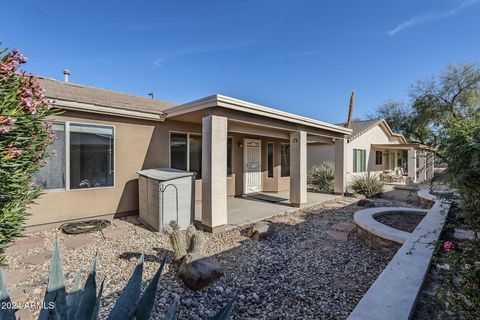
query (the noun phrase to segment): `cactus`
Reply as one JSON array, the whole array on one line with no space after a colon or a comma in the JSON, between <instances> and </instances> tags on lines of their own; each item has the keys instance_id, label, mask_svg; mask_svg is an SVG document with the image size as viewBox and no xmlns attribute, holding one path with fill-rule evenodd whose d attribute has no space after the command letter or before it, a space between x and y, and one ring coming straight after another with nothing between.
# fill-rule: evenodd
<instances>
[{"instance_id":1,"label":"cactus","mask_svg":"<svg viewBox=\"0 0 480 320\"><path fill-rule=\"evenodd\" d=\"M187 228L186 233L186 244L187 248L188 248L191 242L191 239L197 230L193 224L192 224Z\"/></svg>"},{"instance_id":2,"label":"cactus","mask_svg":"<svg viewBox=\"0 0 480 320\"><path fill-rule=\"evenodd\" d=\"M184 246L182 241L181 241L179 229L177 224L173 221L168 225L163 228L164 233L168 235L170 239L171 245L175 255L176 260L181 260L187 253Z\"/></svg>"},{"instance_id":3,"label":"cactus","mask_svg":"<svg viewBox=\"0 0 480 320\"><path fill-rule=\"evenodd\" d=\"M189 246L188 252L190 253L194 253L201 254L203 250L203 246L205 241L205 238L203 232L199 231L195 231L195 233L191 236Z\"/></svg>"}]
</instances>

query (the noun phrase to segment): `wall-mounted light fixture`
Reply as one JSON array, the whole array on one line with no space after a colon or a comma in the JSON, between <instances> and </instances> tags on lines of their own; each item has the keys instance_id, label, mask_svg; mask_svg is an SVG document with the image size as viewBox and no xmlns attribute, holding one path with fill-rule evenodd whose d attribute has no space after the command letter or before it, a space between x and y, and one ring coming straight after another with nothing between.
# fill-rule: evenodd
<instances>
[{"instance_id":1,"label":"wall-mounted light fixture","mask_svg":"<svg viewBox=\"0 0 480 320\"><path fill-rule=\"evenodd\" d=\"M238 147L241 148L243 147L243 143L242 142L238 142Z\"/></svg>"}]
</instances>

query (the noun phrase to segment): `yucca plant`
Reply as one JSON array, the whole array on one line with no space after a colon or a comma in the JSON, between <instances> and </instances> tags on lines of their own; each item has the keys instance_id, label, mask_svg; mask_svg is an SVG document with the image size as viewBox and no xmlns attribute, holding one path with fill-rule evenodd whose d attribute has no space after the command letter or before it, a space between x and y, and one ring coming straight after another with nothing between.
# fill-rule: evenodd
<instances>
[{"instance_id":1,"label":"yucca plant","mask_svg":"<svg viewBox=\"0 0 480 320\"><path fill-rule=\"evenodd\" d=\"M50 268L47 288L38 320L98 320L104 281L102 281L97 294L96 273L97 257L93 261L83 289L80 285L80 274L76 273L71 292L67 293L65 286L65 279L58 242L55 242ZM156 293L167 255L165 255L157 271L143 293L141 295L141 286L144 258L142 254L125 288L108 316L108 320L148 320L154 305ZM0 304L10 307L11 301L8 293L3 269L0 267ZM234 298L214 316L211 320L227 320L234 308ZM7 308L0 308L0 320L15 320L15 310ZM175 302L170 308L164 320L170 320L176 319L178 302Z\"/></svg>"},{"instance_id":2,"label":"yucca plant","mask_svg":"<svg viewBox=\"0 0 480 320\"><path fill-rule=\"evenodd\" d=\"M307 176L307 181L309 189L315 192L326 193L333 193L334 189L334 168L332 163L321 163L317 166L314 166L308 171Z\"/></svg>"},{"instance_id":3,"label":"yucca plant","mask_svg":"<svg viewBox=\"0 0 480 320\"><path fill-rule=\"evenodd\" d=\"M361 175L363 176L358 176L354 178L352 183L351 188L356 194L361 194L367 197L373 197L377 195L383 191L383 186L380 181L379 177L373 176Z\"/></svg>"}]
</instances>

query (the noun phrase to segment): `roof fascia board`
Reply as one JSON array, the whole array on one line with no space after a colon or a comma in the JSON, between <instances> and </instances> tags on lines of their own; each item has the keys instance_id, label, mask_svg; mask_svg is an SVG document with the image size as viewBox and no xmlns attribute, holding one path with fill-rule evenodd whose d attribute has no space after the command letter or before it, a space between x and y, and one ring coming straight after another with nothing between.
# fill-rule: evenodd
<instances>
[{"instance_id":1,"label":"roof fascia board","mask_svg":"<svg viewBox=\"0 0 480 320\"><path fill-rule=\"evenodd\" d=\"M233 98L220 95L214 95L165 110L167 114L167 118L199 110L210 107L221 107L257 115L268 117L321 129L333 131L344 134L350 134L352 129L345 128L320 121L271 108L259 105Z\"/></svg>"},{"instance_id":2,"label":"roof fascia board","mask_svg":"<svg viewBox=\"0 0 480 320\"><path fill-rule=\"evenodd\" d=\"M54 104L58 108L62 109L92 113L102 114L123 117L157 121L164 121L166 115L153 112L139 111L102 106L91 104L82 103L62 100L56 100Z\"/></svg>"}]
</instances>

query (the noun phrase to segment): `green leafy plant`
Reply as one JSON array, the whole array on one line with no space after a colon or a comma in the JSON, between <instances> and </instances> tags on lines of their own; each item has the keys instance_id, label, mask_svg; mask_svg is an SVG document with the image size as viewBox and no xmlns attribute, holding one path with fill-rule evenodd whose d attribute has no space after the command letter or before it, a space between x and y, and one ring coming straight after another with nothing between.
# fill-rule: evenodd
<instances>
[{"instance_id":1,"label":"green leafy plant","mask_svg":"<svg viewBox=\"0 0 480 320\"><path fill-rule=\"evenodd\" d=\"M45 99L43 90L39 85L35 76L29 75L24 72L18 72L18 67L28 60L17 49L5 54L6 50L2 50L0 54L0 202L0 254L16 238L21 236L22 226L26 216L26 206L40 195L41 190L35 187L32 183L33 174L46 163L45 158L49 156L45 149L53 141L54 136L50 129L50 125L44 120L49 116L56 113L51 107L51 103ZM3 253L0 257L1 266L6 263Z\"/></svg>"},{"instance_id":2,"label":"green leafy plant","mask_svg":"<svg viewBox=\"0 0 480 320\"><path fill-rule=\"evenodd\" d=\"M353 182L350 188L357 194L361 194L367 197L373 197L377 195L383 191L383 186L380 181L379 177L373 176L362 175L360 176L354 177Z\"/></svg>"},{"instance_id":3,"label":"green leafy plant","mask_svg":"<svg viewBox=\"0 0 480 320\"><path fill-rule=\"evenodd\" d=\"M65 277L57 240L54 247L50 268L47 288L38 319L43 320L57 319L76 320L84 319L95 320L99 318L104 281L102 281L97 294L96 273L97 258L94 258L84 286L80 288L80 274L76 273L71 292L67 293L65 286ZM165 255L156 273L141 295L141 286L144 258L143 253L138 261L133 273L115 304L108 317L109 320L148 320L154 305L159 282L166 260ZM9 308L11 301L7 291L4 271L0 267L0 303L7 308L0 308L0 320L15 320L15 309ZM228 320L234 308L234 298L218 312L212 319L219 320ZM176 319L178 302L175 302L170 308L164 320L170 320Z\"/></svg>"},{"instance_id":4,"label":"green leafy plant","mask_svg":"<svg viewBox=\"0 0 480 320\"><path fill-rule=\"evenodd\" d=\"M322 163L317 166L313 166L308 172L307 177L307 181L309 189L315 192L328 193L333 193L334 189L334 166L330 163Z\"/></svg>"}]
</instances>

